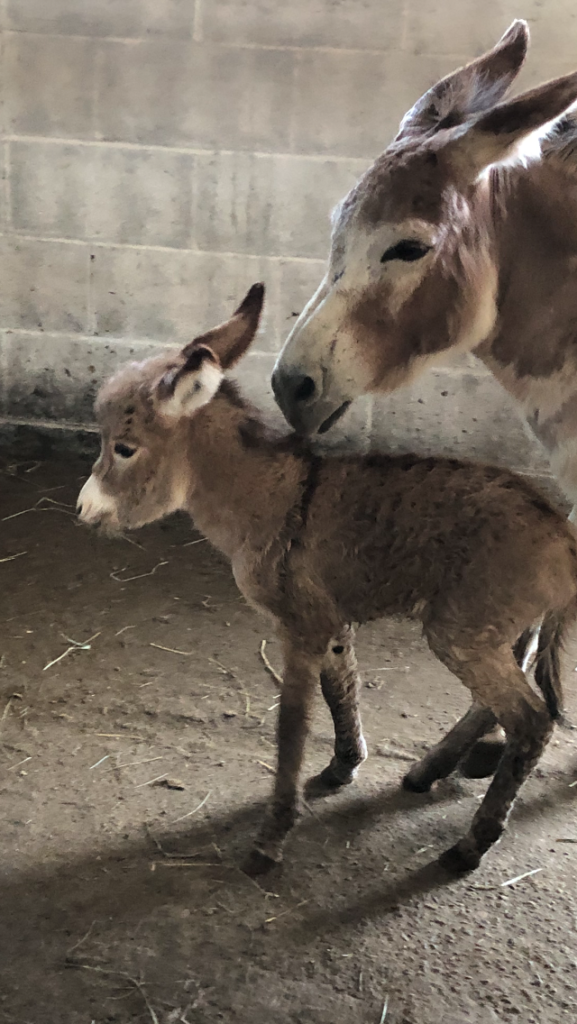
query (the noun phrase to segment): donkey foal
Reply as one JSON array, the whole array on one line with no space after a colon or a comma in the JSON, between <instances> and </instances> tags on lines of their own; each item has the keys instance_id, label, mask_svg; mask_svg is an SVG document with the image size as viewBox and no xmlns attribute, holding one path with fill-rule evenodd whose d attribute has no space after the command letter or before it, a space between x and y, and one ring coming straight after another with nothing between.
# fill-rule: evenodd
<instances>
[{"instance_id":1,"label":"donkey foal","mask_svg":"<svg viewBox=\"0 0 577 1024\"><path fill-rule=\"evenodd\" d=\"M507 734L505 752L467 835L442 857L444 865L454 870L472 869L501 834L518 789L543 751L561 707L558 655L563 633L577 616L577 544L574 529L525 481L497 468L415 456L318 457L296 435L273 436L222 373L240 359L256 333L265 289L255 284L231 320L178 350L123 367L101 390L95 405L102 436L101 454L79 496L80 519L110 532L139 527L181 508L189 512L198 528L229 558L239 589L255 607L273 616L283 646L284 676L278 725L278 763L273 799L254 853L252 870L263 870L281 859L283 843L297 816L299 776L313 697L320 681L335 727L334 757L313 785L325 791L349 784L366 755L359 712L359 681L351 623L397 614L419 618L432 651L471 691L474 703L461 722L405 776L405 787L423 792L455 769L476 741L498 722ZM535 675L545 702L532 690L516 660L523 657L521 634L543 619Z\"/></svg>"}]
</instances>

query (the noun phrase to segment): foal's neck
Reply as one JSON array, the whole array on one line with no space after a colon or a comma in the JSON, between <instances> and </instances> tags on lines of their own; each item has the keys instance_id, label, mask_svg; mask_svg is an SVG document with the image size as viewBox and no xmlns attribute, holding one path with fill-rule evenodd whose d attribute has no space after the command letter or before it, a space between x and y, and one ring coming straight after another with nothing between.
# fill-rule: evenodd
<instances>
[{"instance_id":1,"label":"foal's neck","mask_svg":"<svg viewBox=\"0 0 577 1024\"><path fill-rule=\"evenodd\" d=\"M258 411L242 398L233 382L225 380L213 400L200 410L189 424L187 456L191 474L191 488L187 508L197 526L217 548L231 558L245 545L261 550L268 548L281 532L291 509L298 500L301 488L307 474L310 457L294 435L276 434L265 425Z\"/></svg>"}]
</instances>

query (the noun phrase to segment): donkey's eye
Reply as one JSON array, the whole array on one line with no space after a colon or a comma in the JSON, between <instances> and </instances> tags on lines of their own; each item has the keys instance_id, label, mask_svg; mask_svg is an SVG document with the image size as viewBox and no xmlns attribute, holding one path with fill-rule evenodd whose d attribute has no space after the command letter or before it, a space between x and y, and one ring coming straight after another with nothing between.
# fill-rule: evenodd
<instances>
[{"instance_id":1,"label":"donkey's eye","mask_svg":"<svg viewBox=\"0 0 577 1024\"><path fill-rule=\"evenodd\" d=\"M122 443L116 443L114 446L114 452L125 460L131 457L135 454L136 450L135 448L132 448Z\"/></svg>"},{"instance_id":2,"label":"donkey's eye","mask_svg":"<svg viewBox=\"0 0 577 1024\"><path fill-rule=\"evenodd\" d=\"M401 240L395 245L386 250L381 259L381 263L396 260L400 260L406 262L412 262L421 259L429 252L432 247L422 242L415 240Z\"/></svg>"}]
</instances>

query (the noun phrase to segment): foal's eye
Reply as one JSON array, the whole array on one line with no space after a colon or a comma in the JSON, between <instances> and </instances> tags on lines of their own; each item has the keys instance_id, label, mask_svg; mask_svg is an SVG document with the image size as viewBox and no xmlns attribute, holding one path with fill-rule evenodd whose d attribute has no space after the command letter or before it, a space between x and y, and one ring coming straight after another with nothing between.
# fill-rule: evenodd
<instances>
[{"instance_id":1,"label":"foal's eye","mask_svg":"<svg viewBox=\"0 0 577 1024\"><path fill-rule=\"evenodd\" d=\"M131 458L135 453L136 449L128 446L122 443L116 443L114 446L114 453L125 459Z\"/></svg>"},{"instance_id":2,"label":"foal's eye","mask_svg":"<svg viewBox=\"0 0 577 1024\"><path fill-rule=\"evenodd\" d=\"M381 263L397 260L408 262L412 262L423 258L430 250L433 247L417 240L402 240L385 251L381 258Z\"/></svg>"}]
</instances>

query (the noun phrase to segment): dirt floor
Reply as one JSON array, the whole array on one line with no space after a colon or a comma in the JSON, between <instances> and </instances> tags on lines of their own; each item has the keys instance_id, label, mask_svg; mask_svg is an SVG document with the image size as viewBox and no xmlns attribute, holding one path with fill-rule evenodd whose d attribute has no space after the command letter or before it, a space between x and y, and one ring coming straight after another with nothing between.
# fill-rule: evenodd
<instances>
[{"instance_id":1,"label":"dirt floor","mask_svg":"<svg viewBox=\"0 0 577 1024\"><path fill-rule=\"evenodd\" d=\"M260 646L278 669L280 653L267 624L245 605L226 565L181 517L141 532L134 543L102 540L77 525L72 510L88 465L70 456L19 463L8 454L0 458L0 578L4 597L0 625L0 804L2 813L0 895L0 1020L20 1024L157 1024L233 1022L240 1024L562 1024L577 1021L577 734L559 730L517 804L506 836L475 874L453 881L436 867L436 857L465 831L486 784L454 778L423 798L402 792L398 783L408 764L453 723L467 705L466 693L429 654L415 625L393 622L360 631L358 647L364 682L364 719L370 755L354 787L310 807L287 845L283 870L257 884L241 872L271 787L278 685L262 662ZM330 758L332 737L329 716L319 700L308 750L308 773L319 770ZM577 722L576 645L565 659L569 710Z\"/></svg>"}]
</instances>

